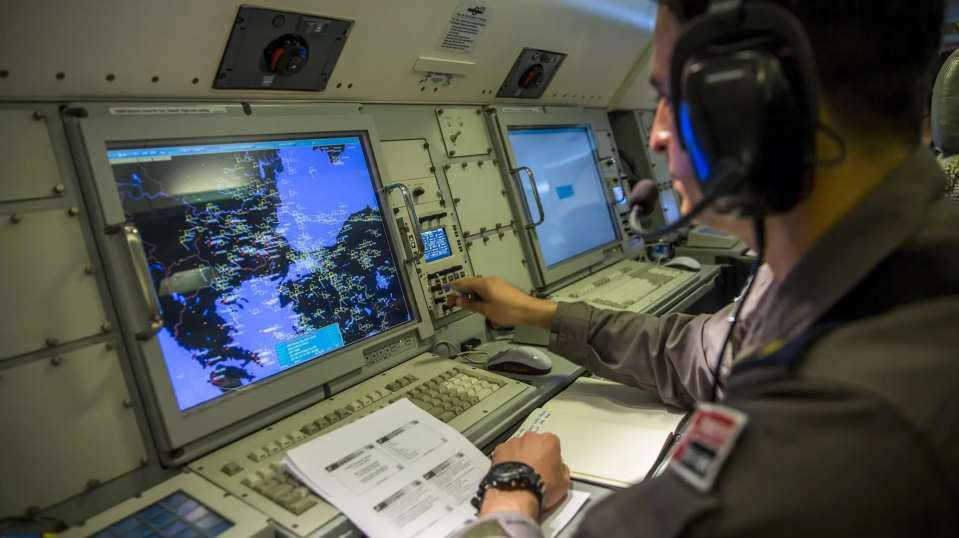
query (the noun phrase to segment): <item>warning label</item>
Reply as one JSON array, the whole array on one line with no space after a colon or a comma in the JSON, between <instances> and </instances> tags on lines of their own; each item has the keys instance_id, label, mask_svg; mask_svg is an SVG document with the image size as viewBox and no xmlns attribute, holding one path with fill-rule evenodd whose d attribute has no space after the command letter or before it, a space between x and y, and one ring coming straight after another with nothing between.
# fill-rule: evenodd
<instances>
[{"instance_id":1,"label":"warning label","mask_svg":"<svg viewBox=\"0 0 959 538\"><path fill-rule=\"evenodd\" d=\"M479 5L465 1L461 1L453 15L449 25L441 38L439 49L468 53L472 52L485 30L493 13L494 8Z\"/></svg>"}]
</instances>

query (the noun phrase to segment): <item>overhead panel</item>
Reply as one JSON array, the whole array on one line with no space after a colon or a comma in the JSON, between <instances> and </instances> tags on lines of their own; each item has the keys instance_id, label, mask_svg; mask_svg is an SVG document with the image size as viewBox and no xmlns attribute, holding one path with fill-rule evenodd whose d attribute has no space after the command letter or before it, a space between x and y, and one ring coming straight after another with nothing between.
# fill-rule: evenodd
<instances>
[{"instance_id":1,"label":"overhead panel","mask_svg":"<svg viewBox=\"0 0 959 538\"><path fill-rule=\"evenodd\" d=\"M443 108L436 111L448 157L465 157L492 154L492 149L482 116L482 110L474 108Z\"/></svg>"},{"instance_id":2,"label":"overhead panel","mask_svg":"<svg viewBox=\"0 0 959 538\"><path fill-rule=\"evenodd\" d=\"M97 267L88 255L78 219L79 208L27 213L0 213L0 244L5 249L0 259L0 296L4 297L6 311L15 315L6 316L0 327L0 359L60 345L109 330L95 277Z\"/></svg>"},{"instance_id":3,"label":"overhead panel","mask_svg":"<svg viewBox=\"0 0 959 538\"><path fill-rule=\"evenodd\" d=\"M560 67L566 58L566 54L532 49L524 49L514 64L510 72L497 93L497 97L527 99L540 99L547 90Z\"/></svg>"},{"instance_id":4,"label":"overhead panel","mask_svg":"<svg viewBox=\"0 0 959 538\"><path fill-rule=\"evenodd\" d=\"M47 129L45 116L38 111L19 109L0 110L0 162L3 166L0 170L0 202L4 202L52 197L63 194L65 189L60 181L60 177Z\"/></svg>"},{"instance_id":5,"label":"overhead panel","mask_svg":"<svg viewBox=\"0 0 959 538\"><path fill-rule=\"evenodd\" d=\"M45 508L141 467L146 455L134 412L135 402L131 401L116 352L103 343L56 355L2 371L0 386L0 428L3 432L3 441L0 445L0 461L5 462L0 493L0 506L9 514L24 513L29 506Z\"/></svg>"},{"instance_id":6,"label":"overhead panel","mask_svg":"<svg viewBox=\"0 0 959 538\"><path fill-rule=\"evenodd\" d=\"M513 219L498 168L490 161L475 162L450 165L446 173L450 187L454 206L465 236L475 235L510 225Z\"/></svg>"},{"instance_id":7,"label":"overhead panel","mask_svg":"<svg viewBox=\"0 0 959 538\"><path fill-rule=\"evenodd\" d=\"M499 276L520 290L529 291L533 289L523 252L515 231L511 229L506 229L499 232L482 237L475 237L466 242L476 276Z\"/></svg>"},{"instance_id":8,"label":"overhead panel","mask_svg":"<svg viewBox=\"0 0 959 538\"><path fill-rule=\"evenodd\" d=\"M352 25L351 21L245 6L236 13L228 43L219 67L213 79L213 87L217 89L324 91L329 82Z\"/></svg>"}]
</instances>

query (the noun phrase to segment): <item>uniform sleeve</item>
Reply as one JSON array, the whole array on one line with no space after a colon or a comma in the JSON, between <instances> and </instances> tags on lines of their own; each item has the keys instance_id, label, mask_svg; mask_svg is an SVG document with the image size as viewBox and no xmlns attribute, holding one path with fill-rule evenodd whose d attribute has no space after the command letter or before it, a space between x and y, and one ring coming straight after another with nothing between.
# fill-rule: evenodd
<instances>
[{"instance_id":1,"label":"uniform sleeve","mask_svg":"<svg viewBox=\"0 0 959 538\"><path fill-rule=\"evenodd\" d=\"M730 305L716 314L696 316L673 314L660 317L636 313L599 309L578 301L578 303L560 303L552 322L549 350L587 368L596 375L628 385L640 387L667 404L687 409L692 408L697 400L708 400L711 395L714 365L729 327L728 317L735 305Z\"/></svg>"},{"instance_id":2,"label":"uniform sleeve","mask_svg":"<svg viewBox=\"0 0 959 538\"><path fill-rule=\"evenodd\" d=\"M483 517L465 526L449 538L543 538L543 534L538 523L527 515L519 513L507 512L502 512Z\"/></svg>"}]
</instances>

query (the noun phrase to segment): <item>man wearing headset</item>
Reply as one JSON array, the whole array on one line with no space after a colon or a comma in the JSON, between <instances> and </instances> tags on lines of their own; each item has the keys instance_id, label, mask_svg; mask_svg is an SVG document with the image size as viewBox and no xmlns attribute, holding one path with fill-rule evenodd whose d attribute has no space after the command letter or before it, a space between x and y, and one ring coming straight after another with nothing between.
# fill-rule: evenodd
<instances>
[{"instance_id":1,"label":"man wearing headset","mask_svg":"<svg viewBox=\"0 0 959 538\"><path fill-rule=\"evenodd\" d=\"M675 187L684 194L683 215L691 216L707 205L737 222L724 230L739 233L745 221L756 224L751 246L766 255L770 285L757 303L725 384L725 398L699 406L663 475L610 496L592 507L577 532L578 537L682 536L959 536L959 363L959 213L943 195L944 175L919 138L927 68L938 46L944 11L943 0L663 0L657 19L651 79L660 96L651 149L668 154ZM717 399L719 379L710 367L699 366L695 380L682 377L691 367L670 363L669 347L703 333L704 325L675 317L659 321L637 314L605 312L582 304L560 305L530 298L496 278L460 281L479 296L476 302L458 298L456 302L504 325L532 324L551 329L550 348L608 377L638 384L669 403ZM476 494L481 517L455 535L466 538L543 536L534 518L564 499L570 483L557 438L550 435L527 434L496 447L491 471ZM621 359L625 349L638 355Z\"/></svg>"}]
</instances>

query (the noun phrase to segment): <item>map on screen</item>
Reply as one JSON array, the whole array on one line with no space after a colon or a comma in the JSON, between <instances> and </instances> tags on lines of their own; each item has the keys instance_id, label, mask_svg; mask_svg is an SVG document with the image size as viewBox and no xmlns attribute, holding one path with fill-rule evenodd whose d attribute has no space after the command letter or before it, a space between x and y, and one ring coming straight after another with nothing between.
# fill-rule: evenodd
<instances>
[{"instance_id":1,"label":"map on screen","mask_svg":"<svg viewBox=\"0 0 959 538\"><path fill-rule=\"evenodd\" d=\"M182 411L412 320L360 138L350 137L337 139L293 140L139 149L112 149L108 154L125 214L139 228L163 314L164 328L157 334L179 407Z\"/></svg>"}]
</instances>

